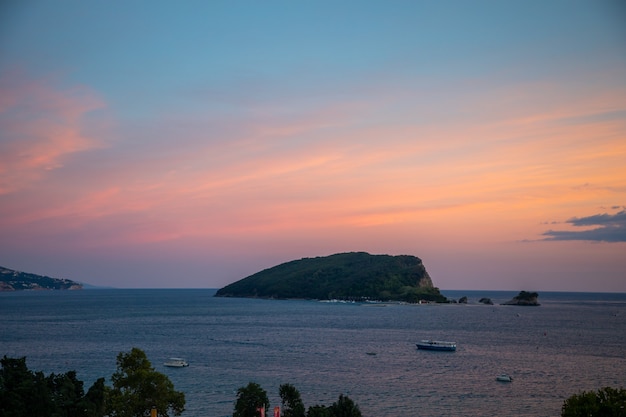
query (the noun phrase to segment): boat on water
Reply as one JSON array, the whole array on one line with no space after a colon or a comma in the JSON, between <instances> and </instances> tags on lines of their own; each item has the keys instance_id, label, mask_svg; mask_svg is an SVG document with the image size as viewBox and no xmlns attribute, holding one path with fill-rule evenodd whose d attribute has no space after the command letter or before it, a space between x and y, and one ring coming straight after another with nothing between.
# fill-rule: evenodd
<instances>
[{"instance_id":1,"label":"boat on water","mask_svg":"<svg viewBox=\"0 0 626 417\"><path fill-rule=\"evenodd\" d=\"M423 340L415 344L418 349L426 350L447 351L455 351L457 346L456 342L445 341L429 340Z\"/></svg>"},{"instance_id":2,"label":"boat on water","mask_svg":"<svg viewBox=\"0 0 626 417\"><path fill-rule=\"evenodd\" d=\"M170 367L174 367L178 368L185 367L189 366L189 365L184 359L180 358L169 358L169 360L168 361L164 363L164 366Z\"/></svg>"},{"instance_id":3,"label":"boat on water","mask_svg":"<svg viewBox=\"0 0 626 417\"><path fill-rule=\"evenodd\" d=\"M502 382L512 382L512 377L507 374L501 374L496 377L496 379L497 381Z\"/></svg>"}]
</instances>

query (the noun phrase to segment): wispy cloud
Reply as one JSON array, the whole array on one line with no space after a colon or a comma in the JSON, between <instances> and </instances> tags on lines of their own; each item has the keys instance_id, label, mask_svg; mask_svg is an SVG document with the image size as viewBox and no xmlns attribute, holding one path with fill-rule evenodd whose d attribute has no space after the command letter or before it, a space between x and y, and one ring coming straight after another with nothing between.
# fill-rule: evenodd
<instances>
[{"instance_id":1,"label":"wispy cloud","mask_svg":"<svg viewBox=\"0 0 626 417\"><path fill-rule=\"evenodd\" d=\"M557 241L564 240L598 241L609 242L626 242L626 209L614 214L603 213L580 218L576 217L568 220L565 222L576 227L589 227L598 226L591 229L576 231L560 231L550 230L543 233L544 236L548 236L545 240Z\"/></svg>"},{"instance_id":2,"label":"wispy cloud","mask_svg":"<svg viewBox=\"0 0 626 417\"><path fill-rule=\"evenodd\" d=\"M584 97L599 104L588 110L620 108L622 94L597 96L580 92L580 99L542 105L544 85L526 86L520 99L515 86L505 89L470 88L448 100L433 92L425 97L379 86L363 87L365 99L324 100L301 107L298 99L256 104L223 120L203 105L184 112L176 107L146 120L119 120L106 148L84 153L101 145L82 131L87 113L103 105L95 93L83 88L61 88L49 81L22 81L23 88L15 89L2 108L8 113L52 127L55 121L68 130L58 137L37 129L36 142L54 148L40 154L47 157L49 164L12 165L28 182L15 176L8 184L24 193L5 198L4 216L0 225L37 224L39 234L75 233L82 246L88 239L113 246L122 242L143 243L209 236L222 238L236 236L302 235L321 230L345 231L346 235L370 228L420 227L421 232L439 236L446 232L451 239L512 239L529 231L523 224L538 224L533 214L572 199L604 199L624 182L617 173L626 152L620 134L624 130L619 121L585 117L585 109L577 107ZM596 189L581 193L573 184L598 184ZM17 149L31 149L17 140L0 143ZM52 110L38 120L36 110L47 105ZM447 121L446 112L466 114L463 118ZM562 213L553 213L551 218L566 218ZM19 106L30 100L35 108ZM573 125L570 120L580 117L583 122ZM9 116L0 120L10 126ZM539 236L543 231L539 228L532 233ZM26 122L16 126L27 130Z\"/></svg>"},{"instance_id":3,"label":"wispy cloud","mask_svg":"<svg viewBox=\"0 0 626 417\"><path fill-rule=\"evenodd\" d=\"M84 87L76 87L69 89L58 88L51 79L33 80L26 77L17 69L0 74L0 195L18 190L41 178L48 171L61 167L66 155L101 146L95 139L85 135L83 128L83 117L89 112L103 107L104 103L89 89Z\"/></svg>"}]
</instances>

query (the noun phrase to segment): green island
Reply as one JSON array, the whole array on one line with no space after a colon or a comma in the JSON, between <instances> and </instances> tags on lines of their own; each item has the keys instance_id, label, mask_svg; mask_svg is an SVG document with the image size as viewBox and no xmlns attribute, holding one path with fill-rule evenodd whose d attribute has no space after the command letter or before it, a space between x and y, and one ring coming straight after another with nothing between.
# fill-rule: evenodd
<instances>
[{"instance_id":1,"label":"green island","mask_svg":"<svg viewBox=\"0 0 626 417\"><path fill-rule=\"evenodd\" d=\"M67 279L53 278L45 276L13 270L8 268L0 267L0 291L42 290L78 290L83 288L83 284Z\"/></svg>"},{"instance_id":2,"label":"green island","mask_svg":"<svg viewBox=\"0 0 626 417\"><path fill-rule=\"evenodd\" d=\"M305 258L284 263L264 270L237 281L218 290L214 296L219 297L264 298L287 299L344 300L355 301L398 301L416 303L423 301L444 303L448 301L433 284L420 258L408 255L393 256L389 255L374 255L364 252L348 252L323 257Z\"/></svg>"}]
</instances>

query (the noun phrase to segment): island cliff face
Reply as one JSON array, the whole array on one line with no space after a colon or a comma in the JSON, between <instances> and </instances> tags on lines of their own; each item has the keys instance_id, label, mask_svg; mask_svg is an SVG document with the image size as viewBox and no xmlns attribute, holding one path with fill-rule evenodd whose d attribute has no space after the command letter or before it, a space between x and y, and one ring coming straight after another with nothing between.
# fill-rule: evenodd
<instances>
[{"instance_id":1,"label":"island cliff face","mask_svg":"<svg viewBox=\"0 0 626 417\"><path fill-rule=\"evenodd\" d=\"M421 260L415 256L405 255L396 256L384 255L372 255L364 252L339 253L326 257L306 258L284 263L257 273L217 290L216 297L250 297L287 299L292 298L328 300L332 299L396 301L417 302L421 300L444 302L448 301L434 285Z\"/></svg>"},{"instance_id":2,"label":"island cliff face","mask_svg":"<svg viewBox=\"0 0 626 417\"><path fill-rule=\"evenodd\" d=\"M4 267L0 267L0 291L38 290L77 290L83 288L82 284L66 279L60 279L12 270Z\"/></svg>"}]
</instances>

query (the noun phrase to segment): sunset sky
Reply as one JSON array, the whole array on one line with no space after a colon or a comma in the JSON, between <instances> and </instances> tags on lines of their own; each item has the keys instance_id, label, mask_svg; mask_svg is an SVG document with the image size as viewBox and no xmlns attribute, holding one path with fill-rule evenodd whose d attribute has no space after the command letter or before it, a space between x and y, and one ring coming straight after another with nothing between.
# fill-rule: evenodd
<instances>
[{"instance_id":1,"label":"sunset sky","mask_svg":"<svg viewBox=\"0 0 626 417\"><path fill-rule=\"evenodd\" d=\"M354 251L420 256L435 285L442 289L626 292L626 3L618 0L482 1L53 1L25 0L0 3L0 266L103 286L217 288L274 265L294 259Z\"/></svg>"}]
</instances>

